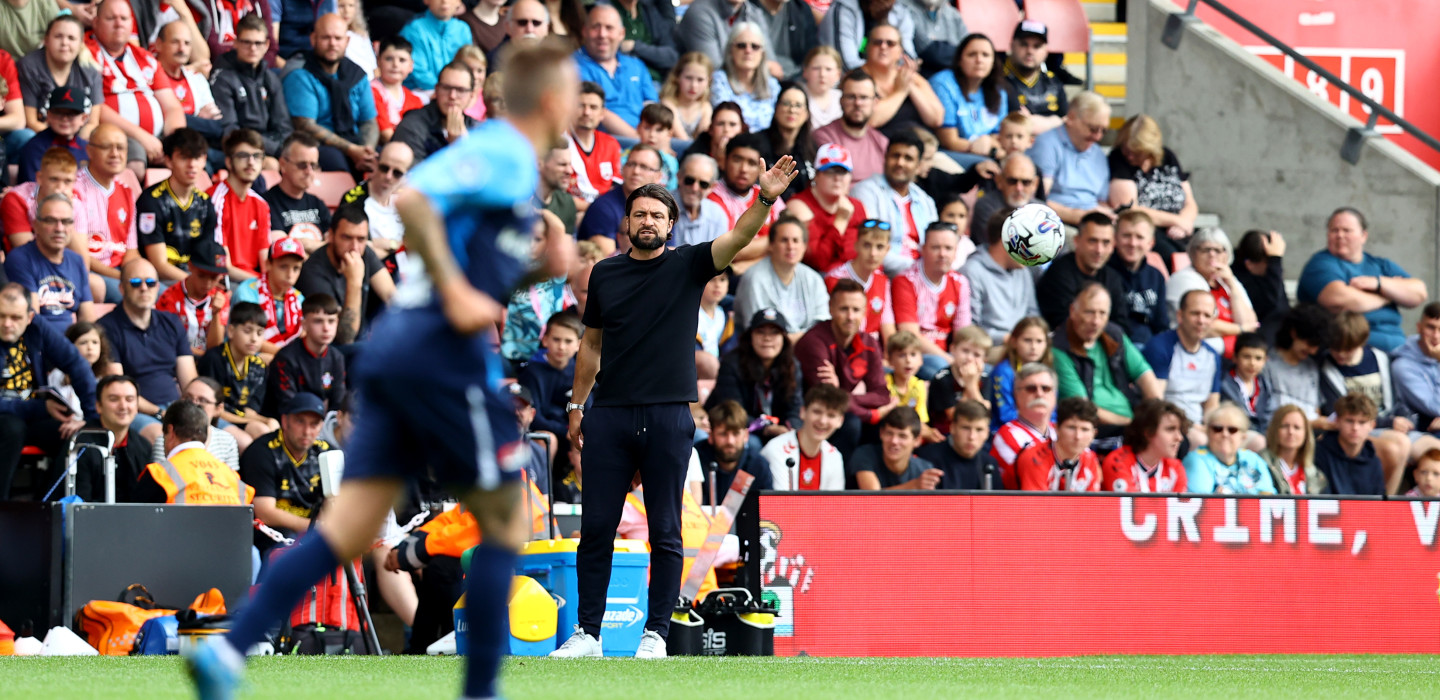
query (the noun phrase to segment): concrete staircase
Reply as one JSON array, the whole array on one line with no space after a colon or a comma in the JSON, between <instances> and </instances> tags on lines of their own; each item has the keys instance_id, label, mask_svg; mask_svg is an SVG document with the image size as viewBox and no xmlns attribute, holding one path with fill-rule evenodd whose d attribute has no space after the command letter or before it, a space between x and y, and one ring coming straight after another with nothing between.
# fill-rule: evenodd
<instances>
[{"instance_id":1,"label":"concrete staircase","mask_svg":"<svg viewBox=\"0 0 1440 700\"><path fill-rule=\"evenodd\" d=\"M1112 128L1118 128L1128 115L1125 111L1126 71L1126 25L1117 21L1117 11L1116 0L1083 0L1082 5L1090 22L1092 34L1092 57L1094 73L1095 90L1110 102L1113 109ZM1086 71L1085 55L1080 53L1072 53L1065 56L1065 67L1073 74L1083 79Z\"/></svg>"}]
</instances>

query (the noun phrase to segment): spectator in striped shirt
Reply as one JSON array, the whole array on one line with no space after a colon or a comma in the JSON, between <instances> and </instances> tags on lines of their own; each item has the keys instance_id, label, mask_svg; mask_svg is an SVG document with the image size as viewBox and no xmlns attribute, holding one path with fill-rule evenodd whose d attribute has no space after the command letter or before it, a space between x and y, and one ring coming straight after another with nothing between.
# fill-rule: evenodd
<instances>
[{"instance_id":1,"label":"spectator in striped shirt","mask_svg":"<svg viewBox=\"0 0 1440 700\"><path fill-rule=\"evenodd\" d=\"M1099 423L1095 405L1086 398L1070 397L1059 403L1056 436L1052 439L1035 443L1019 454L1015 468L1021 490L1031 491L1051 491L1082 492L1099 491L1103 477L1098 456L1089 448Z\"/></svg>"},{"instance_id":2,"label":"spectator in striped shirt","mask_svg":"<svg viewBox=\"0 0 1440 700\"><path fill-rule=\"evenodd\" d=\"M119 177L126 169L127 138L120 128L112 124L102 124L94 130L86 149L89 158L87 166L81 169L76 181L77 205L87 210L86 218L91 222L88 231L80 230L88 242L90 278L96 301L117 303L121 297L119 268L128 257L138 256L138 243L135 222L135 202L139 194Z\"/></svg>"},{"instance_id":3,"label":"spectator in striped shirt","mask_svg":"<svg viewBox=\"0 0 1440 700\"><path fill-rule=\"evenodd\" d=\"M889 223L871 219L865 221L857 234L854 246L854 258L831 270L826 276L827 287L833 291L839 281L850 280L859 285L866 294L865 313L859 331L883 342L895 333L894 310L891 301L891 287L890 280L883 271L883 262L890 248Z\"/></svg>"},{"instance_id":4,"label":"spectator in striped shirt","mask_svg":"<svg viewBox=\"0 0 1440 700\"><path fill-rule=\"evenodd\" d=\"M160 138L186 125L184 110L174 91L174 84L150 53L129 43L134 28L134 19L129 3L124 0L102 0L92 29L94 38L86 45L99 66L104 88L105 102L101 109L101 122L119 126L129 139L128 161L142 183L147 163L163 161L164 153Z\"/></svg>"},{"instance_id":5,"label":"spectator in striped shirt","mask_svg":"<svg viewBox=\"0 0 1440 700\"><path fill-rule=\"evenodd\" d=\"M1001 426L993 438L990 453L999 465L1003 488L1013 490L1020 488L1019 477L1016 470L1016 461L1022 451L1034 444L1056 439L1056 430L1051 420L1057 404L1057 379L1054 370L1045 364L1034 362L1022 365L1016 380L1017 417Z\"/></svg>"},{"instance_id":6,"label":"spectator in striped shirt","mask_svg":"<svg viewBox=\"0 0 1440 700\"><path fill-rule=\"evenodd\" d=\"M1136 408L1133 420L1124 430L1123 445L1104 459L1102 470L1104 475L1102 490L1117 492L1165 493L1185 493L1187 484L1185 467L1177 457L1186 434L1190 429L1190 422L1185 411L1173 403L1157 399L1149 399L1141 402Z\"/></svg>"},{"instance_id":7,"label":"spectator in striped shirt","mask_svg":"<svg viewBox=\"0 0 1440 700\"><path fill-rule=\"evenodd\" d=\"M926 357L919 377L929 381L939 371L954 361L949 351L949 338L954 330L971 325L969 281L961 274L952 270L959 234L954 224L934 223L927 228L920 259L894 279L892 286L896 329L910 331L920 337Z\"/></svg>"}]
</instances>

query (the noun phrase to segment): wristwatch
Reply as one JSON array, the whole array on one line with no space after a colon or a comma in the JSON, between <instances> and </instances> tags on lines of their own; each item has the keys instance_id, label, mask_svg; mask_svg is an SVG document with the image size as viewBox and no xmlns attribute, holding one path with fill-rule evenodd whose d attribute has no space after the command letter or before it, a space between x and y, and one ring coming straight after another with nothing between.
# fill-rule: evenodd
<instances>
[{"instance_id":1,"label":"wristwatch","mask_svg":"<svg viewBox=\"0 0 1440 700\"><path fill-rule=\"evenodd\" d=\"M577 410L584 411L584 404L579 404L570 402L566 402L565 411L567 415L571 412Z\"/></svg>"}]
</instances>

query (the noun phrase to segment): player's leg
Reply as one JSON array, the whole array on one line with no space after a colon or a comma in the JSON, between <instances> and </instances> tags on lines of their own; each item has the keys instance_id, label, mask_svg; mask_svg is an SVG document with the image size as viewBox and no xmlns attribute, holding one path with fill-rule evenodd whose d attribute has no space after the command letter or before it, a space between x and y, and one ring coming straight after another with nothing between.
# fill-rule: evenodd
<instances>
[{"instance_id":1,"label":"player's leg","mask_svg":"<svg viewBox=\"0 0 1440 700\"><path fill-rule=\"evenodd\" d=\"M646 635L653 633L659 636L658 649L648 649L643 640L638 657L656 658L665 656L663 640L667 637L672 612L678 598L684 561L682 530L682 501L694 427L687 404L661 404L646 407L646 443L640 469L648 520L651 551L651 571Z\"/></svg>"},{"instance_id":2,"label":"player's leg","mask_svg":"<svg viewBox=\"0 0 1440 700\"><path fill-rule=\"evenodd\" d=\"M469 626L467 665L464 693L465 698L487 698L496 696L495 682L503 656L507 653L509 634L508 599L518 552L529 535L527 514L522 514L521 481L511 480L492 491L474 490L464 496L464 502L476 518L482 541L473 551L465 582L466 598L466 619Z\"/></svg>"},{"instance_id":3,"label":"player's leg","mask_svg":"<svg viewBox=\"0 0 1440 700\"><path fill-rule=\"evenodd\" d=\"M600 636L612 566L615 535L623 512L625 497L629 493L637 462L644 458L631 450L637 430L635 412L642 409L627 407L594 407L583 420L584 448L581 455L585 504L582 511L581 538L577 553L578 619L581 630L597 640Z\"/></svg>"}]
</instances>

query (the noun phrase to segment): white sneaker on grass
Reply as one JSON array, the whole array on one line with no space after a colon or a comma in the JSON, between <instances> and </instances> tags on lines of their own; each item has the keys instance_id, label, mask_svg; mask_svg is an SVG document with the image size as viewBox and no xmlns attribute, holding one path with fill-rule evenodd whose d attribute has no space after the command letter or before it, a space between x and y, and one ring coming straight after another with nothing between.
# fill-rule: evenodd
<instances>
[{"instance_id":1,"label":"white sneaker on grass","mask_svg":"<svg viewBox=\"0 0 1440 700\"><path fill-rule=\"evenodd\" d=\"M603 653L600 638L586 633L579 624L576 624L572 636L557 649L548 655L553 658L603 657Z\"/></svg>"},{"instance_id":2,"label":"white sneaker on grass","mask_svg":"<svg viewBox=\"0 0 1440 700\"><path fill-rule=\"evenodd\" d=\"M641 639L635 655L636 659L663 659L667 657L667 645L666 640L653 630L646 630Z\"/></svg>"}]
</instances>

